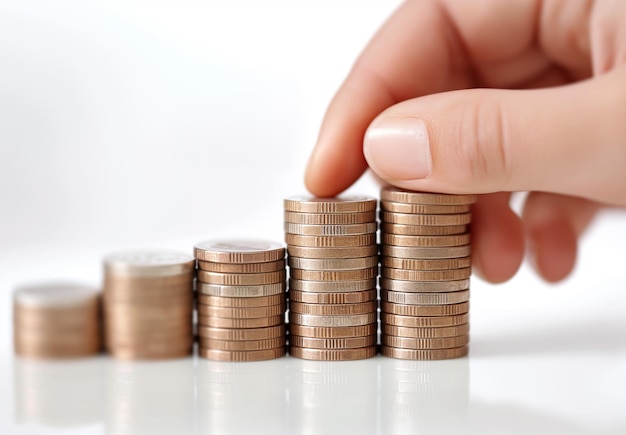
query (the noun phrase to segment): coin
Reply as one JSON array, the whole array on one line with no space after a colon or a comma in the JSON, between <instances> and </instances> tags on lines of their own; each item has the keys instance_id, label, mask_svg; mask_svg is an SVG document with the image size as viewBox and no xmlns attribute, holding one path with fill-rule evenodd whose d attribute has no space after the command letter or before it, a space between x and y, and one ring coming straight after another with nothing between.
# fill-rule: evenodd
<instances>
[{"instance_id":1,"label":"coin","mask_svg":"<svg viewBox=\"0 0 626 435\"><path fill-rule=\"evenodd\" d=\"M382 335L382 345L396 348L419 349L443 349L454 348L467 345L469 341L469 337L465 335L453 337L427 338L399 337L398 336Z\"/></svg>"},{"instance_id":2,"label":"coin","mask_svg":"<svg viewBox=\"0 0 626 435\"><path fill-rule=\"evenodd\" d=\"M396 292L383 290L381 293L382 300L385 301L397 304L418 305L441 305L454 304L469 301L469 290L464 290L455 292L437 293Z\"/></svg>"},{"instance_id":3,"label":"coin","mask_svg":"<svg viewBox=\"0 0 626 435\"><path fill-rule=\"evenodd\" d=\"M289 311L289 322L305 326L341 327L348 326L357 326L369 324L375 322L377 319L377 315L375 312L371 313L354 315L327 315L327 316L296 313L292 311Z\"/></svg>"},{"instance_id":4,"label":"coin","mask_svg":"<svg viewBox=\"0 0 626 435\"><path fill-rule=\"evenodd\" d=\"M304 235L292 234L286 233L285 238L288 245L312 247L326 247L330 248L339 247L349 247L366 246L376 244L376 234L374 233L342 236L326 236Z\"/></svg>"},{"instance_id":5,"label":"coin","mask_svg":"<svg viewBox=\"0 0 626 435\"><path fill-rule=\"evenodd\" d=\"M318 349L290 346L290 354L295 357L308 360L341 361L356 360L370 358L376 355L376 347L374 346L352 349Z\"/></svg>"},{"instance_id":6,"label":"coin","mask_svg":"<svg viewBox=\"0 0 626 435\"><path fill-rule=\"evenodd\" d=\"M467 313L469 309L469 302L445 305L412 305L396 304L384 301L381 301L381 311L386 313L410 316L447 316Z\"/></svg>"},{"instance_id":7,"label":"coin","mask_svg":"<svg viewBox=\"0 0 626 435\"><path fill-rule=\"evenodd\" d=\"M255 297L276 295L284 293L287 287L285 282L281 282L273 284L258 285L238 286L211 284L200 282L198 282L196 289L199 294L214 296L229 297Z\"/></svg>"},{"instance_id":8,"label":"coin","mask_svg":"<svg viewBox=\"0 0 626 435\"><path fill-rule=\"evenodd\" d=\"M294 335L290 335L289 340L291 346L303 348L326 349L344 349L370 347L376 345L376 334L371 334L367 336L340 338L313 338Z\"/></svg>"},{"instance_id":9,"label":"coin","mask_svg":"<svg viewBox=\"0 0 626 435\"><path fill-rule=\"evenodd\" d=\"M286 233L304 235L331 236L336 236L355 235L375 233L377 229L377 225L376 222L370 222L361 224L343 225L310 225L285 222L284 229Z\"/></svg>"},{"instance_id":10,"label":"coin","mask_svg":"<svg viewBox=\"0 0 626 435\"><path fill-rule=\"evenodd\" d=\"M280 347L284 348L286 344L286 336L279 337L261 340L241 341L215 340L217 339L200 338L199 343L202 348L209 349L214 349L230 351L254 351L270 349L274 349Z\"/></svg>"},{"instance_id":11,"label":"coin","mask_svg":"<svg viewBox=\"0 0 626 435\"><path fill-rule=\"evenodd\" d=\"M107 350L115 359L130 360L146 360L183 358L189 356L192 352L193 348L193 344L191 342L182 344L179 346L172 346L167 343L151 343L153 346L145 347L112 347Z\"/></svg>"},{"instance_id":12,"label":"coin","mask_svg":"<svg viewBox=\"0 0 626 435\"><path fill-rule=\"evenodd\" d=\"M418 247L407 247L387 245L383 244L381 248L381 252L383 256L424 259L435 259L456 258L469 256L471 253L471 245L451 247L434 248L430 247L426 248Z\"/></svg>"},{"instance_id":13,"label":"coin","mask_svg":"<svg viewBox=\"0 0 626 435\"><path fill-rule=\"evenodd\" d=\"M388 279L394 279L409 281L454 281L469 278L471 274L471 267L457 269L428 271L420 270L400 269L382 268L382 277Z\"/></svg>"},{"instance_id":14,"label":"coin","mask_svg":"<svg viewBox=\"0 0 626 435\"><path fill-rule=\"evenodd\" d=\"M197 270L197 278L199 281L211 284L240 286L253 285L261 285L278 283L283 282L286 278L286 272L283 270L275 272L242 274L230 273L207 272L202 270Z\"/></svg>"},{"instance_id":15,"label":"coin","mask_svg":"<svg viewBox=\"0 0 626 435\"><path fill-rule=\"evenodd\" d=\"M373 301L351 304L313 304L291 301L290 304L290 312L295 313L309 314L323 316L366 314L369 313L376 312L377 308L377 301Z\"/></svg>"},{"instance_id":16,"label":"coin","mask_svg":"<svg viewBox=\"0 0 626 435\"><path fill-rule=\"evenodd\" d=\"M285 259L281 260L261 263L222 263L214 262L198 261L198 269L211 272L230 273L238 273L249 274L273 272L280 271L285 269Z\"/></svg>"},{"instance_id":17,"label":"coin","mask_svg":"<svg viewBox=\"0 0 626 435\"><path fill-rule=\"evenodd\" d=\"M243 308L233 307L219 307L208 305L198 304L197 309L199 315L204 316L210 316L224 318L239 318L244 319L274 316L285 313L286 309L286 302L281 304L267 306L250 308L250 307Z\"/></svg>"},{"instance_id":18,"label":"coin","mask_svg":"<svg viewBox=\"0 0 626 435\"><path fill-rule=\"evenodd\" d=\"M352 292L341 292L335 293L329 292L325 293L321 292L305 292L294 290L289 290L289 297L290 301L318 304L343 304L358 303L370 301L375 301L377 297L376 289L371 289L371 290Z\"/></svg>"},{"instance_id":19,"label":"coin","mask_svg":"<svg viewBox=\"0 0 626 435\"><path fill-rule=\"evenodd\" d=\"M376 212L374 209L373 211L361 213L342 213L338 214L312 213L298 213L287 211L284 212L284 218L285 222L309 225L348 225L370 223L376 222Z\"/></svg>"},{"instance_id":20,"label":"coin","mask_svg":"<svg viewBox=\"0 0 626 435\"><path fill-rule=\"evenodd\" d=\"M375 255L378 253L378 246L374 244L368 246L348 247L336 247L332 248L322 247L305 247L289 245L287 248L289 256L312 258L346 258L367 257Z\"/></svg>"},{"instance_id":21,"label":"coin","mask_svg":"<svg viewBox=\"0 0 626 435\"><path fill-rule=\"evenodd\" d=\"M437 194L435 193L417 192L400 189L396 187L389 186L381 189L381 200L386 201L421 204L446 205L457 205L472 204L477 201L477 195L472 194L460 195Z\"/></svg>"},{"instance_id":22,"label":"coin","mask_svg":"<svg viewBox=\"0 0 626 435\"><path fill-rule=\"evenodd\" d=\"M382 355L389 357L400 359L419 360L438 360L458 358L466 356L468 353L468 346L446 349L405 349L386 346L382 346L381 351Z\"/></svg>"},{"instance_id":23,"label":"coin","mask_svg":"<svg viewBox=\"0 0 626 435\"><path fill-rule=\"evenodd\" d=\"M346 292L370 290L376 288L376 279L369 279L354 281L307 281L295 279L289 279L289 289L306 292Z\"/></svg>"},{"instance_id":24,"label":"coin","mask_svg":"<svg viewBox=\"0 0 626 435\"><path fill-rule=\"evenodd\" d=\"M457 214L466 213L471 211L471 204L455 205L438 205L426 204L408 203L388 201L383 200L381 203L381 210L401 213L422 214Z\"/></svg>"},{"instance_id":25,"label":"coin","mask_svg":"<svg viewBox=\"0 0 626 435\"><path fill-rule=\"evenodd\" d=\"M439 236L415 236L390 234L384 233L382 236L382 243L398 246L405 246L409 247L413 246L418 247L446 247L466 245L470 243L470 234L468 233L455 235Z\"/></svg>"},{"instance_id":26,"label":"coin","mask_svg":"<svg viewBox=\"0 0 626 435\"><path fill-rule=\"evenodd\" d=\"M228 318L208 316L198 315L198 325L222 328L259 328L279 325L284 322L284 314L274 316L257 318Z\"/></svg>"},{"instance_id":27,"label":"coin","mask_svg":"<svg viewBox=\"0 0 626 435\"><path fill-rule=\"evenodd\" d=\"M383 234L414 235L412 236L443 235L450 235L467 233L469 230L469 225L458 225L436 226L415 225L409 224L397 224L385 222L382 222L380 227Z\"/></svg>"},{"instance_id":28,"label":"coin","mask_svg":"<svg viewBox=\"0 0 626 435\"><path fill-rule=\"evenodd\" d=\"M405 327L392 325L384 323L381 326L383 335L401 336L405 337L426 338L453 337L469 334L469 324L465 323L460 325L445 327Z\"/></svg>"},{"instance_id":29,"label":"coin","mask_svg":"<svg viewBox=\"0 0 626 435\"><path fill-rule=\"evenodd\" d=\"M208 359L218 361L246 362L268 360L278 358L286 354L286 348L284 347L254 351L232 351L212 349L201 348L198 351L199 356Z\"/></svg>"},{"instance_id":30,"label":"coin","mask_svg":"<svg viewBox=\"0 0 626 435\"><path fill-rule=\"evenodd\" d=\"M265 240L251 239L220 239L205 241L197 244L194 249L195 255L197 259L203 261L229 263L258 263L276 261L283 259L285 255L285 249L283 244Z\"/></svg>"},{"instance_id":31,"label":"coin","mask_svg":"<svg viewBox=\"0 0 626 435\"><path fill-rule=\"evenodd\" d=\"M147 252L124 252L112 254L106 257L104 261L105 273L117 276L140 277L160 277L185 274L193 271L195 263L192 257L188 255L174 252L164 251L159 251Z\"/></svg>"},{"instance_id":32,"label":"coin","mask_svg":"<svg viewBox=\"0 0 626 435\"><path fill-rule=\"evenodd\" d=\"M322 271L337 270L351 270L368 268L378 266L378 255L373 255L373 256L357 258L345 258L339 259L335 258L327 259L314 259L289 256L288 259L288 263L291 268Z\"/></svg>"},{"instance_id":33,"label":"coin","mask_svg":"<svg viewBox=\"0 0 626 435\"><path fill-rule=\"evenodd\" d=\"M348 196L340 198L321 198L301 196L295 196L284 200L284 207L285 211L311 213L329 214L344 213L360 213L364 212L375 211L377 207L377 201L375 198L358 196Z\"/></svg>"},{"instance_id":34,"label":"coin","mask_svg":"<svg viewBox=\"0 0 626 435\"><path fill-rule=\"evenodd\" d=\"M311 270L292 268L290 270L290 274L291 278L296 279L310 281L350 281L371 279L375 279L378 275L378 267L371 267L358 270L347 270L343 271L333 270Z\"/></svg>"},{"instance_id":35,"label":"coin","mask_svg":"<svg viewBox=\"0 0 626 435\"><path fill-rule=\"evenodd\" d=\"M253 297L228 297L212 296L200 294L198 297L198 303L210 305L217 307L236 307L243 308L264 307L279 304L284 302L286 298L286 294L278 294L269 296Z\"/></svg>"},{"instance_id":36,"label":"coin","mask_svg":"<svg viewBox=\"0 0 626 435\"><path fill-rule=\"evenodd\" d=\"M417 225L430 226L465 225L471 223L471 213L448 215L437 214L431 215L417 214L399 213L383 211L381 213L381 220L386 223Z\"/></svg>"},{"instance_id":37,"label":"coin","mask_svg":"<svg viewBox=\"0 0 626 435\"><path fill-rule=\"evenodd\" d=\"M365 325L338 327L332 327L324 326L320 327L314 326L308 326L291 323L289 326L290 334L299 336L317 338L342 338L368 336L376 333L377 329L377 322L373 322Z\"/></svg>"},{"instance_id":38,"label":"coin","mask_svg":"<svg viewBox=\"0 0 626 435\"><path fill-rule=\"evenodd\" d=\"M468 279L464 279L452 281L410 281L396 280L381 278L380 283L381 289L403 292L447 292L464 290L469 288L470 280Z\"/></svg>"},{"instance_id":39,"label":"coin","mask_svg":"<svg viewBox=\"0 0 626 435\"><path fill-rule=\"evenodd\" d=\"M187 272L177 275L149 277L133 277L113 275L104 275L104 286L109 291L118 291L122 292L137 291L146 292L156 288L164 291L164 288L178 288L181 286L189 286L193 281L195 276L194 272Z\"/></svg>"},{"instance_id":40,"label":"coin","mask_svg":"<svg viewBox=\"0 0 626 435\"><path fill-rule=\"evenodd\" d=\"M448 259L417 259L382 256L381 259L381 264L383 267L399 269L422 270L445 270L466 268L471 266L471 256Z\"/></svg>"},{"instance_id":41,"label":"coin","mask_svg":"<svg viewBox=\"0 0 626 435\"><path fill-rule=\"evenodd\" d=\"M468 323L469 317L468 313L448 316L412 316L396 315L385 312L381 312L381 323L405 327L431 328L456 326Z\"/></svg>"},{"instance_id":42,"label":"coin","mask_svg":"<svg viewBox=\"0 0 626 435\"><path fill-rule=\"evenodd\" d=\"M239 329L222 328L203 326L198 326L198 337L219 340L242 341L261 340L281 337L286 335L286 324L280 324L275 326L257 328Z\"/></svg>"}]
</instances>

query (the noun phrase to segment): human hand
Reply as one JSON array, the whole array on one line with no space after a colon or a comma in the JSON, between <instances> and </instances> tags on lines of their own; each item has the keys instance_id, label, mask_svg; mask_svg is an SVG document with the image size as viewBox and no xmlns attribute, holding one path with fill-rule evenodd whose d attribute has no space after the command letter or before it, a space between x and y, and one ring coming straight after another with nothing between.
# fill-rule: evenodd
<instances>
[{"instance_id":1,"label":"human hand","mask_svg":"<svg viewBox=\"0 0 626 435\"><path fill-rule=\"evenodd\" d=\"M626 2L618 0L530 0L510 2L498 0L406 1L388 20L361 55L328 108L315 149L309 161L305 182L311 193L321 196L334 196L350 186L369 167L386 182L406 189L458 194L482 193L473 210L473 257L476 270L488 281L503 282L514 275L523 259L526 243L538 273L547 281L557 281L567 276L574 267L578 238L602 204L626 205ZM509 208L510 191L530 191L521 218Z\"/></svg>"}]
</instances>

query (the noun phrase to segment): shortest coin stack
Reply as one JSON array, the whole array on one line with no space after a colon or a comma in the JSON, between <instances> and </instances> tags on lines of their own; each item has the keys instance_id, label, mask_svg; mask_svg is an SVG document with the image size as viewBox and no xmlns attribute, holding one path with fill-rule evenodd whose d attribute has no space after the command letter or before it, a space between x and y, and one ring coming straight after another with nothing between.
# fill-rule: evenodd
<instances>
[{"instance_id":1,"label":"shortest coin stack","mask_svg":"<svg viewBox=\"0 0 626 435\"><path fill-rule=\"evenodd\" d=\"M257 361L278 358L286 354L286 327L285 323L286 297L285 249L283 244L264 240L213 240L200 243L195 246L195 256L197 260L197 296L199 355L210 360L227 361Z\"/></svg>"},{"instance_id":2,"label":"shortest coin stack","mask_svg":"<svg viewBox=\"0 0 626 435\"><path fill-rule=\"evenodd\" d=\"M467 354L469 339L469 278L471 273L470 240L469 226L471 218L471 204L475 202L477 195L449 195L406 191L387 186L381 193L381 318L382 354L393 358L427 360L457 358Z\"/></svg>"},{"instance_id":3,"label":"shortest coin stack","mask_svg":"<svg viewBox=\"0 0 626 435\"><path fill-rule=\"evenodd\" d=\"M56 283L20 287L14 291L14 344L16 353L22 357L43 358L61 358L82 357L98 353L101 349L100 304L99 291L91 287L67 283Z\"/></svg>"}]
</instances>

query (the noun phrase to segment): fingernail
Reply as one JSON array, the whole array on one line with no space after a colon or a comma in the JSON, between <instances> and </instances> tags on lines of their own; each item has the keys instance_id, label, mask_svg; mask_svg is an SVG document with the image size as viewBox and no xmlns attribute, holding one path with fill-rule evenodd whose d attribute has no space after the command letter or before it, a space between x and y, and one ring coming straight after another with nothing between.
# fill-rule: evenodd
<instances>
[{"instance_id":1,"label":"fingernail","mask_svg":"<svg viewBox=\"0 0 626 435\"><path fill-rule=\"evenodd\" d=\"M389 180L408 180L425 178L431 174L432 162L427 128L423 121L415 118L401 117L390 117L380 119L371 124L366 133L364 140L364 154L371 168L380 176Z\"/></svg>"}]
</instances>

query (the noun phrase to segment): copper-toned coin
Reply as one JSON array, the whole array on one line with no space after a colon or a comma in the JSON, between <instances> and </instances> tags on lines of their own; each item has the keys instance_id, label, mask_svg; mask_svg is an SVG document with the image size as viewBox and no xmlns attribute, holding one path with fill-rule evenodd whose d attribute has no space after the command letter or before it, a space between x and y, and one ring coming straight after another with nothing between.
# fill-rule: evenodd
<instances>
[{"instance_id":1,"label":"copper-toned coin","mask_svg":"<svg viewBox=\"0 0 626 435\"><path fill-rule=\"evenodd\" d=\"M293 346L290 346L290 355L302 359L322 361L340 361L357 360L370 358L376 355L376 346L367 347L352 349L316 349Z\"/></svg>"},{"instance_id":2,"label":"copper-toned coin","mask_svg":"<svg viewBox=\"0 0 626 435\"><path fill-rule=\"evenodd\" d=\"M285 259L280 259L282 260L259 263L224 263L201 261L197 261L199 269L211 272L228 273L241 273L246 274L274 272L284 270L285 266Z\"/></svg>"},{"instance_id":3,"label":"copper-toned coin","mask_svg":"<svg viewBox=\"0 0 626 435\"><path fill-rule=\"evenodd\" d=\"M266 240L248 239L219 239L206 241L197 244L193 250L197 259L203 261L227 263L258 263L282 260L285 256L284 244Z\"/></svg>"},{"instance_id":4,"label":"copper-toned coin","mask_svg":"<svg viewBox=\"0 0 626 435\"><path fill-rule=\"evenodd\" d=\"M471 246L469 245L452 247L442 247L438 248L428 247L407 247L387 245L383 244L381 248L382 255L386 256L406 258L429 259L433 259L456 258L469 256L471 253Z\"/></svg>"},{"instance_id":5,"label":"copper-toned coin","mask_svg":"<svg viewBox=\"0 0 626 435\"><path fill-rule=\"evenodd\" d=\"M37 359L61 359L85 357L94 355L102 351L102 348L100 343L93 342L85 343L79 346L75 345L68 346L50 345L44 345L38 344L35 346L26 345L20 342L15 342L14 347L15 353L21 357Z\"/></svg>"},{"instance_id":6,"label":"copper-toned coin","mask_svg":"<svg viewBox=\"0 0 626 435\"><path fill-rule=\"evenodd\" d=\"M125 288L115 287L106 287L103 296L103 301L107 303L142 304L163 303L168 300L176 301L193 299L193 285L191 281L187 286L166 287L156 287L148 289L138 289L130 287Z\"/></svg>"},{"instance_id":7,"label":"copper-toned coin","mask_svg":"<svg viewBox=\"0 0 626 435\"><path fill-rule=\"evenodd\" d=\"M377 227L377 222L370 222L362 224L342 225L310 225L285 222L284 229L286 233L304 235L327 236L340 236L364 234L376 233Z\"/></svg>"},{"instance_id":8,"label":"copper-toned coin","mask_svg":"<svg viewBox=\"0 0 626 435\"><path fill-rule=\"evenodd\" d=\"M289 291L289 297L290 301L318 304L345 304L360 303L370 301L375 301L377 297L377 292L375 288L371 290L352 292L327 293L305 292L294 290Z\"/></svg>"},{"instance_id":9,"label":"copper-toned coin","mask_svg":"<svg viewBox=\"0 0 626 435\"><path fill-rule=\"evenodd\" d=\"M368 336L377 333L377 324L375 321L365 325L341 327L328 327L306 326L293 323L289 324L289 330L290 334L304 337L319 338L343 338Z\"/></svg>"},{"instance_id":10,"label":"copper-toned coin","mask_svg":"<svg viewBox=\"0 0 626 435\"><path fill-rule=\"evenodd\" d=\"M259 328L279 325L283 323L286 317L282 314L276 316L255 318L228 318L198 315L198 325L222 328Z\"/></svg>"},{"instance_id":11,"label":"copper-toned coin","mask_svg":"<svg viewBox=\"0 0 626 435\"><path fill-rule=\"evenodd\" d=\"M341 213L337 214L315 213L299 213L287 211L284 212L284 222L311 225L347 225L369 223L376 222L376 211L373 211L361 213Z\"/></svg>"},{"instance_id":12,"label":"copper-toned coin","mask_svg":"<svg viewBox=\"0 0 626 435\"><path fill-rule=\"evenodd\" d=\"M284 348L286 344L286 336L279 337L261 340L237 341L218 340L207 338L200 338L199 343L200 347L207 349L214 349L232 351L255 351L259 350L272 349L280 347Z\"/></svg>"},{"instance_id":13,"label":"copper-toned coin","mask_svg":"<svg viewBox=\"0 0 626 435\"><path fill-rule=\"evenodd\" d=\"M286 299L286 293L276 295L256 297L240 297L242 298L234 297L226 297L212 296L200 294L198 296L198 303L200 304L211 305L217 307L237 307L241 308L264 307L283 303Z\"/></svg>"},{"instance_id":14,"label":"copper-toned coin","mask_svg":"<svg viewBox=\"0 0 626 435\"><path fill-rule=\"evenodd\" d=\"M469 299L469 290L465 290L454 292L425 293L417 292L396 292L383 290L381 293L381 300L397 304L420 305L438 305L455 304L468 301Z\"/></svg>"},{"instance_id":15,"label":"copper-toned coin","mask_svg":"<svg viewBox=\"0 0 626 435\"><path fill-rule=\"evenodd\" d=\"M475 203L478 195L470 194L455 195L410 191L390 186L388 186L381 189L381 199L385 201L390 201L417 204L448 205L456 205L471 204Z\"/></svg>"},{"instance_id":16,"label":"copper-toned coin","mask_svg":"<svg viewBox=\"0 0 626 435\"><path fill-rule=\"evenodd\" d=\"M376 278L378 275L378 267L371 267L358 270L308 270L304 269L290 268L290 278L309 281L350 281L372 279Z\"/></svg>"},{"instance_id":17,"label":"copper-toned coin","mask_svg":"<svg viewBox=\"0 0 626 435\"><path fill-rule=\"evenodd\" d=\"M324 271L335 270L358 270L366 268L374 267L378 265L378 255L373 255L368 257L354 258L341 258L343 259L330 258L314 259L289 256L288 261L290 267L300 269Z\"/></svg>"},{"instance_id":18,"label":"copper-toned coin","mask_svg":"<svg viewBox=\"0 0 626 435\"><path fill-rule=\"evenodd\" d=\"M230 297L256 297L276 295L284 293L287 287L286 283L282 282L274 284L243 286L220 285L198 282L196 289L198 294L213 296Z\"/></svg>"},{"instance_id":19,"label":"copper-toned coin","mask_svg":"<svg viewBox=\"0 0 626 435\"><path fill-rule=\"evenodd\" d=\"M388 335L382 335L382 345L399 348L416 349L444 349L464 346L469 343L469 336L465 335L453 337L426 338L401 337Z\"/></svg>"},{"instance_id":20,"label":"copper-toned coin","mask_svg":"<svg viewBox=\"0 0 626 435\"><path fill-rule=\"evenodd\" d=\"M346 292L370 290L376 288L376 279L370 279L354 281L307 281L295 279L289 279L289 289L306 292Z\"/></svg>"},{"instance_id":21,"label":"copper-toned coin","mask_svg":"<svg viewBox=\"0 0 626 435\"><path fill-rule=\"evenodd\" d=\"M185 357L191 354L193 347L193 339L185 341L172 343L168 342L146 342L139 346L116 346L107 348L108 352L116 359L134 360L141 359L163 359L180 358Z\"/></svg>"},{"instance_id":22,"label":"copper-toned coin","mask_svg":"<svg viewBox=\"0 0 626 435\"><path fill-rule=\"evenodd\" d=\"M454 337L469 334L469 324L464 324L455 326L427 328L421 327L406 327L391 325L386 323L382 323L381 328L383 335L401 336L405 337L424 338Z\"/></svg>"},{"instance_id":23,"label":"copper-toned coin","mask_svg":"<svg viewBox=\"0 0 626 435\"><path fill-rule=\"evenodd\" d=\"M445 270L466 268L471 266L471 256L449 259L417 259L382 256L381 259L381 265L384 267L398 269L425 270Z\"/></svg>"},{"instance_id":24,"label":"copper-toned coin","mask_svg":"<svg viewBox=\"0 0 626 435\"><path fill-rule=\"evenodd\" d=\"M468 323L469 317L467 313L458 315L446 316L432 316L424 317L396 315L384 312L381 312L381 323L405 327L432 328L456 326Z\"/></svg>"},{"instance_id":25,"label":"copper-toned coin","mask_svg":"<svg viewBox=\"0 0 626 435\"><path fill-rule=\"evenodd\" d=\"M381 229L381 233L404 235L423 236L428 235L448 235L461 234L469 232L469 225L457 225L435 226L416 225L406 224L398 224L383 222L380 227Z\"/></svg>"},{"instance_id":26,"label":"copper-toned coin","mask_svg":"<svg viewBox=\"0 0 626 435\"><path fill-rule=\"evenodd\" d=\"M466 245L470 243L470 234L468 233L455 235L437 236L422 236L400 235L386 233L382 233L382 243L398 246L433 247L438 247L461 246Z\"/></svg>"},{"instance_id":27,"label":"copper-toned coin","mask_svg":"<svg viewBox=\"0 0 626 435\"><path fill-rule=\"evenodd\" d=\"M334 248L306 247L288 245L287 249L290 256L312 258L348 258L367 257L375 255L378 253L378 246L374 244L368 246L350 247L336 247Z\"/></svg>"},{"instance_id":28,"label":"copper-toned coin","mask_svg":"<svg viewBox=\"0 0 626 435\"><path fill-rule=\"evenodd\" d=\"M381 351L382 355L393 358L411 360L438 360L451 359L463 357L468 354L468 346L446 349L405 349L386 346L382 346Z\"/></svg>"},{"instance_id":29,"label":"copper-toned coin","mask_svg":"<svg viewBox=\"0 0 626 435\"><path fill-rule=\"evenodd\" d=\"M154 329L137 333L133 331L127 334L121 333L109 334L105 337L105 341L109 346L118 345L123 347L137 344L141 345L144 343L175 343L187 341L192 339L192 328L190 324L190 327L182 329Z\"/></svg>"},{"instance_id":30,"label":"copper-toned coin","mask_svg":"<svg viewBox=\"0 0 626 435\"><path fill-rule=\"evenodd\" d=\"M454 281L469 278L471 274L471 267L457 269L428 271L421 270L399 269L387 268L383 267L381 275L383 278L396 280L413 281Z\"/></svg>"},{"instance_id":31,"label":"copper-toned coin","mask_svg":"<svg viewBox=\"0 0 626 435\"><path fill-rule=\"evenodd\" d=\"M219 307L208 305L198 304L197 309L199 315L204 316L211 316L225 318L244 318L242 319L257 318L275 316L286 312L286 303L284 302L279 304L268 306L247 308L227 307Z\"/></svg>"},{"instance_id":32,"label":"copper-toned coin","mask_svg":"<svg viewBox=\"0 0 626 435\"><path fill-rule=\"evenodd\" d=\"M198 326L198 336L203 338L219 340L240 341L263 340L281 337L286 335L286 324L281 324L275 326L258 328L238 329L221 328L202 326Z\"/></svg>"},{"instance_id":33,"label":"copper-toned coin","mask_svg":"<svg viewBox=\"0 0 626 435\"><path fill-rule=\"evenodd\" d=\"M114 307L106 307L105 314L108 320L112 316L124 319L131 319L135 322L148 322L160 324L169 319L180 319L191 318L193 307L191 303L184 306L169 306L164 305L160 306L144 307L117 305Z\"/></svg>"},{"instance_id":34,"label":"copper-toned coin","mask_svg":"<svg viewBox=\"0 0 626 435\"><path fill-rule=\"evenodd\" d=\"M380 213L382 222L389 223L411 225L436 226L457 225L468 225L471 221L471 213L449 215L435 214L431 215L399 213L383 211Z\"/></svg>"},{"instance_id":35,"label":"copper-toned coin","mask_svg":"<svg viewBox=\"0 0 626 435\"><path fill-rule=\"evenodd\" d=\"M254 351L232 351L212 349L208 349L200 347L198 351L199 356L210 360L221 361L242 362L246 362L268 360L278 358L284 356L286 353L286 348L284 347Z\"/></svg>"},{"instance_id":36,"label":"copper-toned coin","mask_svg":"<svg viewBox=\"0 0 626 435\"><path fill-rule=\"evenodd\" d=\"M349 315L319 315L303 314L290 311L289 314L289 323L307 326L337 327L352 326L357 326L369 324L375 322L377 318L377 313L375 312L365 314Z\"/></svg>"},{"instance_id":37,"label":"copper-toned coin","mask_svg":"<svg viewBox=\"0 0 626 435\"><path fill-rule=\"evenodd\" d=\"M20 286L14 290L13 295L14 306L18 308L21 307L25 309L31 308L36 309L76 309L81 310L88 306L92 307L97 303L100 296L100 291L93 287L76 283L64 282L52 282L50 283L43 283Z\"/></svg>"},{"instance_id":38,"label":"copper-toned coin","mask_svg":"<svg viewBox=\"0 0 626 435\"><path fill-rule=\"evenodd\" d=\"M106 326L106 336L126 336L143 337L160 332L172 332L176 331L182 334L192 331L192 316L190 315L184 318L170 318L161 320L157 320L149 322L143 321L138 322L127 316L121 316L109 315L104 317L104 323Z\"/></svg>"},{"instance_id":39,"label":"copper-toned coin","mask_svg":"<svg viewBox=\"0 0 626 435\"><path fill-rule=\"evenodd\" d=\"M146 252L126 252L118 253L107 256L104 260L105 274L109 274L117 276L136 277L162 277L179 275L192 272L195 266L195 262L191 256L184 254L165 251L159 252L144 251Z\"/></svg>"},{"instance_id":40,"label":"copper-toned coin","mask_svg":"<svg viewBox=\"0 0 626 435\"><path fill-rule=\"evenodd\" d=\"M455 205L440 205L424 204L410 203L387 201L383 200L380 202L381 210L401 213L424 214L456 214L471 212L471 204Z\"/></svg>"},{"instance_id":41,"label":"copper-toned coin","mask_svg":"<svg viewBox=\"0 0 626 435\"><path fill-rule=\"evenodd\" d=\"M128 292L132 291L137 292L165 291L169 289L174 290L181 288L187 288L193 284L195 273L192 271L187 273L177 275L153 277L137 277L119 276L110 274L104 275L104 291Z\"/></svg>"},{"instance_id":42,"label":"copper-toned coin","mask_svg":"<svg viewBox=\"0 0 626 435\"><path fill-rule=\"evenodd\" d=\"M290 335L289 340L290 345L295 347L321 349L345 349L369 347L376 345L377 338L376 334L371 334L367 336L342 338L313 338L294 335Z\"/></svg>"},{"instance_id":43,"label":"copper-toned coin","mask_svg":"<svg viewBox=\"0 0 626 435\"><path fill-rule=\"evenodd\" d=\"M366 246L376 244L376 234L374 233L354 235L338 236L325 236L305 235L291 234L287 233L285 236L285 242L289 245L308 247L322 247L326 248Z\"/></svg>"},{"instance_id":44,"label":"copper-toned coin","mask_svg":"<svg viewBox=\"0 0 626 435\"><path fill-rule=\"evenodd\" d=\"M286 273L284 270L273 272L253 274L222 273L199 270L197 272L197 278L199 281L211 284L224 285L244 286L251 285L263 285L283 282L286 278Z\"/></svg>"},{"instance_id":45,"label":"copper-toned coin","mask_svg":"<svg viewBox=\"0 0 626 435\"><path fill-rule=\"evenodd\" d=\"M290 301L289 308L291 312L295 313L319 315L320 316L345 315L365 314L377 311L377 301L373 301L351 304L313 304Z\"/></svg>"},{"instance_id":46,"label":"copper-toned coin","mask_svg":"<svg viewBox=\"0 0 626 435\"><path fill-rule=\"evenodd\" d=\"M407 281L391 279L381 278L380 283L381 289L404 292L447 292L464 290L469 288L470 281L469 279L465 279L453 281Z\"/></svg>"},{"instance_id":47,"label":"copper-toned coin","mask_svg":"<svg viewBox=\"0 0 626 435\"><path fill-rule=\"evenodd\" d=\"M348 196L337 198L321 198L302 196L294 196L284 200L284 210L293 212L308 213L333 214L338 213L360 213L364 212L375 211L377 207L377 201L375 198L359 196Z\"/></svg>"},{"instance_id":48,"label":"copper-toned coin","mask_svg":"<svg viewBox=\"0 0 626 435\"><path fill-rule=\"evenodd\" d=\"M448 316L466 313L469 311L469 302L465 302L456 304L442 305L412 305L396 304L384 301L381 301L381 311L387 313L408 316Z\"/></svg>"}]
</instances>

